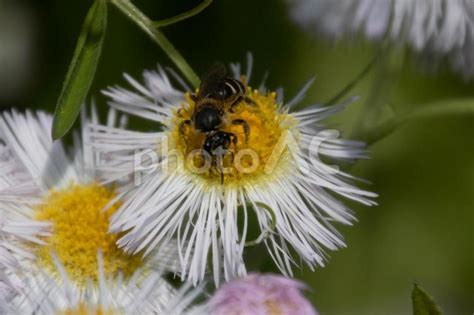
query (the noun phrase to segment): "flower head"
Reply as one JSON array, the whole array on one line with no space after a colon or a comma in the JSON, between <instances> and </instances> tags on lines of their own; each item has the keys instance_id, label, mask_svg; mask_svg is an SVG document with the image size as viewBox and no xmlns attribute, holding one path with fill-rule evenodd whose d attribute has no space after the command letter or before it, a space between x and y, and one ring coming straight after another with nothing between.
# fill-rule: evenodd
<instances>
[{"instance_id":1,"label":"flower head","mask_svg":"<svg viewBox=\"0 0 474 315\"><path fill-rule=\"evenodd\" d=\"M100 185L95 173L97 157L85 143L89 142L87 128L82 130L82 139L76 137L73 160L59 141L52 143L50 135L52 116L41 112L21 114L14 111L0 115L0 131L2 144L0 158L0 253L4 254L0 259L0 271L4 268L6 279L1 285L11 283L14 278L19 280L19 295L12 300L1 302L1 307L14 313L29 314L40 308L44 314L59 313L52 310L63 310L65 314L75 314L67 306L75 310L91 310L101 306L97 299L97 294L104 286L104 280L113 279L113 289L118 309L127 308L133 296L133 288L144 288L145 292L136 297L146 301L138 307L146 308L149 304L168 303L177 292L161 278L162 270L177 272L176 255L170 250L162 251L160 256L155 255L153 260L143 258L140 253L133 255L125 253L115 244L120 235L109 233L109 219L121 204L116 202L117 194L113 186ZM109 123L114 126L116 116L113 110L109 115ZM93 115L94 122L97 116Z\"/></svg>"},{"instance_id":2,"label":"flower head","mask_svg":"<svg viewBox=\"0 0 474 315\"><path fill-rule=\"evenodd\" d=\"M247 277L233 280L223 285L210 299L207 304L210 314L215 315L223 315L227 314L238 315L268 315L272 314L287 315L297 314L306 315L317 315L316 311L310 303L300 291L306 287L303 284L295 280L276 275L249 274Z\"/></svg>"},{"instance_id":3,"label":"flower head","mask_svg":"<svg viewBox=\"0 0 474 315\"><path fill-rule=\"evenodd\" d=\"M130 281L124 282L122 276L108 276L104 269L103 253L98 253L98 284L89 283L84 289L69 277L65 267L56 256L54 257L56 272L60 277L53 276L39 269L37 276L25 278L23 285L17 296L7 305L6 314L57 314L80 315L95 315L104 314L108 315L125 314L179 314L186 309L200 290L195 289L191 290L189 285L185 285L179 290L175 289L163 279L159 273L146 274L145 270L138 270Z\"/></svg>"},{"instance_id":4,"label":"flower head","mask_svg":"<svg viewBox=\"0 0 474 315\"><path fill-rule=\"evenodd\" d=\"M324 264L324 248L333 250L345 245L341 237L331 226L330 221L350 224L353 218L350 210L334 197L334 193L368 205L375 204L370 199L376 195L351 186L349 175L322 162L316 154L332 159L354 159L366 157L363 143L338 139L339 133L326 131L318 122L344 107L321 108L316 106L297 112L291 112L291 106L303 98L308 85L290 102L284 103L279 93L262 88L257 90L248 85L249 72L242 77L239 66L233 65L233 80L238 80L246 89L234 106L221 112L223 122L219 129L208 133L198 130L193 122L196 108L201 105L192 92L183 92L173 87L164 71L145 72L145 86L126 76L135 91L112 87L104 93L112 98L110 104L113 108L154 121L162 130L145 133L91 124L90 129L94 149L106 158L98 168L106 179L113 180L135 176L135 183L119 188L124 202L112 217L111 231L126 233L117 243L127 251L148 253L177 239L182 275L196 283L203 280L208 267L207 260L211 256L213 277L218 285L221 275L226 279L246 274L243 254L246 246L259 243L265 244L278 267L287 274L291 274L291 266L294 262L290 247L311 267ZM251 214L258 222L261 235L254 240L246 235ZM214 149L224 149L221 153L208 149L214 145Z\"/></svg>"},{"instance_id":5,"label":"flower head","mask_svg":"<svg viewBox=\"0 0 474 315\"><path fill-rule=\"evenodd\" d=\"M344 1L322 0L288 0L291 6L291 13L294 20L306 29L324 34L336 39L348 34L363 33L369 40L380 40L388 38L396 44L408 44L415 51L425 56L436 57L448 56L455 70L470 78L474 76L474 55L472 51L474 44L474 2L470 0L381 0L354 0Z\"/></svg>"}]
</instances>

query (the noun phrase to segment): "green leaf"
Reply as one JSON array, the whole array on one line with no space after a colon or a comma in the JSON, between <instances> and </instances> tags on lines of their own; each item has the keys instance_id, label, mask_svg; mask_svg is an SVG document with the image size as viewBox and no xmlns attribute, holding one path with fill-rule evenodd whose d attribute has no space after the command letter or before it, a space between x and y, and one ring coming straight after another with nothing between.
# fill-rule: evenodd
<instances>
[{"instance_id":1,"label":"green leaf","mask_svg":"<svg viewBox=\"0 0 474 315\"><path fill-rule=\"evenodd\" d=\"M431 297L421 288L415 283L412 293L413 311L414 315L442 315L442 311L435 303Z\"/></svg>"},{"instance_id":2,"label":"green leaf","mask_svg":"<svg viewBox=\"0 0 474 315\"><path fill-rule=\"evenodd\" d=\"M80 109L86 98L92 83L100 57L107 24L107 7L106 0L95 0L88 13L82 28L71 63L68 70L56 108L53 121L52 136L54 140L63 137L70 129L74 123L79 113Z\"/></svg>"}]
</instances>

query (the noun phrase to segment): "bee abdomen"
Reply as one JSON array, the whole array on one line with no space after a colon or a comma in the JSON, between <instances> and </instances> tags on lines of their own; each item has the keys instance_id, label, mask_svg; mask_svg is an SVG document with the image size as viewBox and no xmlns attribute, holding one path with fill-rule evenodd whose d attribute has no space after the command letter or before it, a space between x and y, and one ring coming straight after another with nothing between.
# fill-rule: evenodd
<instances>
[{"instance_id":1,"label":"bee abdomen","mask_svg":"<svg viewBox=\"0 0 474 315\"><path fill-rule=\"evenodd\" d=\"M230 78L226 78L225 83L226 91L228 96L245 93L245 87L242 82L241 82L238 80Z\"/></svg>"}]
</instances>

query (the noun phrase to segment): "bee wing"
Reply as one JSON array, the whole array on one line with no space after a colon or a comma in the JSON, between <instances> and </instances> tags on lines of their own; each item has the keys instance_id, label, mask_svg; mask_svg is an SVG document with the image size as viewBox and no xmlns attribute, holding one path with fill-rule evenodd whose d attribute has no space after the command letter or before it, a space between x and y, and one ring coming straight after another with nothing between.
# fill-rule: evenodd
<instances>
[{"instance_id":1,"label":"bee wing","mask_svg":"<svg viewBox=\"0 0 474 315\"><path fill-rule=\"evenodd\" d=\"M213 64L206 74L202 77L201 84L199 91L199 97L205 97L217 89L218 87L225 79L227 75L227 71L223 63L218 62Z\"/></svg>"}]
</instances>

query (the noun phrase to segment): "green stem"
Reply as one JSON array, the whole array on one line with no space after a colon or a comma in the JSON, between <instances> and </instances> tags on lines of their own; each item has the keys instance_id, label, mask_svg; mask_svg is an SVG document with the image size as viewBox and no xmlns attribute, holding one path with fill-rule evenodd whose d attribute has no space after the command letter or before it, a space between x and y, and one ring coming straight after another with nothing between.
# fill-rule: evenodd
<instances>
[{"instance_id":1,"label":"green stem","mask_svg":"<svg viewBox=\"0 0 474 315\"><path fill-rule=\"evenodd\" d=\"M337 104L340 100L350 92L365 76L367 76L370 71L376 62L378 55L376 55L364 68L357 76L353 79L341 90L332 98L328 101L324 103L324 104L328 106Z\"/></svg>"},{"instance_id":2,"label":"green stem","mask_svg":"<svg viewBox=\"0 0 474 315\"><path fill-rule=\"evenodd\" d=\"M193 86L197 87L200 82L199 78L179 52L159 29L155 26L153 21L151 20L142 12L128 0L109 0L114 5L149 36L155 43L159 45L175 64L182 73Z\"/></svg>"},{"instance_id":3,"label":"green stem","mask_svg":"<svg viewBox=\"0 0 474 315\"><path fill-rule=\"evenodd\" d=\"M358 118L355 123L352 133L352 138L367 141L364 137L367 133L380 118L383 107L388 101L394 88L398 82L404 59L404 53L387 44L380 47L381 51L377 53L376 63L377 71L366 102L360 113Z\"/></svg>"},{"instance_id":4,"label":"green stem","mask_svg":"<svg viewBox=\"0 0 474 315\"><path fill-rule=\"evenodd\" d=\"M198 14L208 7L213 1L214 0L206 0L194 8L188 11L181 14L175 16L171 18L165 19L158 21L153 22L154 26L158 28L170 25L182 21Z\"/></svg>"},{"instance_id":5,"label":"green stem","mask_svg":"<svg viewBox=\"0 0 474 315\"><path fill-rule=\"evenodd\" d=\"M383 139L403 125L415 120L438 117L448 115L461 115L465 114L470 115L474 115L474 99L470 98L471 99L459 99L435 102L427 105L416 105L415 109L410 111L390 118L380 123L375 125L370 129L366 131L366 134L362 135L366 140L369 145L371 145Z\"/></svg>"}]
</instances>

